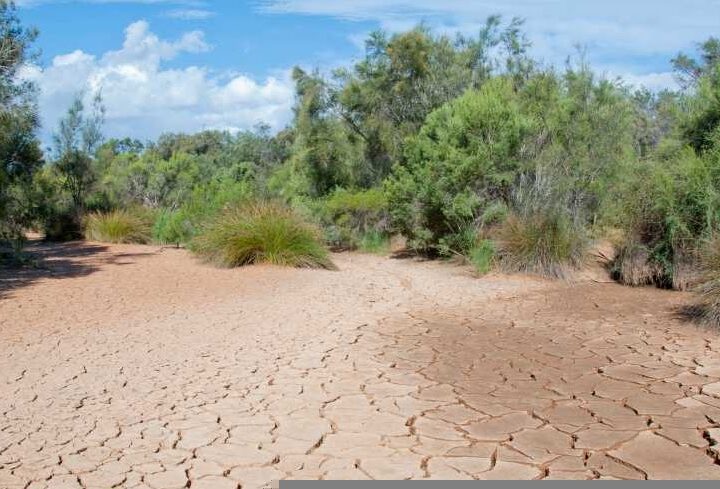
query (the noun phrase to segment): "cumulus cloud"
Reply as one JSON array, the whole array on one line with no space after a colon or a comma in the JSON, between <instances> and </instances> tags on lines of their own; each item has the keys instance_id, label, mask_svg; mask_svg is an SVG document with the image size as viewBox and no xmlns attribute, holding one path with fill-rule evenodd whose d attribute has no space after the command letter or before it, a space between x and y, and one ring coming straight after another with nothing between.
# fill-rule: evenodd
<instances>
[{"instance_id":1,"label":"cumulus cloud","mask_svg":"<svg viewBox=\"0 0 720 489\"><path fill-rule=\"evenodd\" d=\"M120 49L95 56L80 50L57 56L45 69L35 66L26 67L24 76L37 82L40 89L40 106L43 117L43 136L46 140L75 95L82 91L90 95L98 91L102 93L107 110L106 133L110 136L130 136L142 139L153 138L166 131L196 131L206 128L235 130L249 128L261 121L269 123L273 128L281 128L290 118L293 95L292 83L288 72L281 72L260 82L242 74L217 74L200 65L181 68L166 68L164 63L186 53L201 53L211 49L200 31L188 32L175 41L163 40L151 32L148 22L137 21L126 28L124 41Z\"/></svg>"}]
</instances>

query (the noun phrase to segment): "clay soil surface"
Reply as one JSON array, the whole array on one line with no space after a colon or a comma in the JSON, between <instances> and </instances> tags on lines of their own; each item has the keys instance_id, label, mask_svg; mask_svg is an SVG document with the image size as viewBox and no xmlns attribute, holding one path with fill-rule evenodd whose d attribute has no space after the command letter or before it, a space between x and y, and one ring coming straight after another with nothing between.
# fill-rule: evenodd
<instances>
[{"instance_id":1,"label":"clay soil surface","mask_svg":"<svg viewBox=\"0 0 720 489\"><path fill-rule=\"evenodd\" d=\"M333 256L340 271L291 270L265 266L223 271L197 262L184 250L74 243L63 245L33 245L39 268L0 272L0 488L258 488L281 479L494 479L720 479L720 334L677 319L676 309L690 300L685 294L583 281L571 285L523 277L472 277L466 269L448 264L347 253Z\"/></svg>"}]
</instances>

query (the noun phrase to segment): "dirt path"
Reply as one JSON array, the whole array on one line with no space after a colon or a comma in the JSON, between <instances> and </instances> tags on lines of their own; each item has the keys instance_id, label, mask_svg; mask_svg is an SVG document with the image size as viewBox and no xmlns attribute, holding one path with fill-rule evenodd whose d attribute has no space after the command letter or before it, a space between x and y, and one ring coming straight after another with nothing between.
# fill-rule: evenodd
<instances>
[{"instance_id":1,"label":"dirt path","mask_svg":"<svg viewBox=\"0 0 720 489\"><path fill-rule=\"evenodd\" d=\"M673 308L688 298L681 294L587 283L573 287L524 278L493 277L479 280L452 266L349 254L334 256L341 272L287 270L271 267L219 270L198 264L182 250L84 245L44 249L55 260L48 271L0 276L0 488L108 488L253 488L281 478L376 479L433 478L720 478L717 443L720 439L720 335L673 319Z\"/></svg>"}]
</instances>

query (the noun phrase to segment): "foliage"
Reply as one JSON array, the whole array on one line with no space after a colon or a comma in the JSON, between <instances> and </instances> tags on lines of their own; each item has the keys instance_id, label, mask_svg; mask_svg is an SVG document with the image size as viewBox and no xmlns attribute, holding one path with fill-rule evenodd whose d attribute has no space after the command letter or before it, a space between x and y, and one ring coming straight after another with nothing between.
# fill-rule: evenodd
<instances>
[{"instance_id":1,"label":"foliage","mask_svg":"<svg viewBox=\"0 0 720 489\"><path fill-rule=\"evenodd\" d=\"M533 67L526 53L529 44L521 31L522 21L516 18L503 27L500 17L494 16L489 18L477 37L473 38L458 35L454 39L444 35L436 36L424 25L390 36L382 31L373 32L367 40L365 57L352 68L339 70L334 74L339 87L333 89L333 99L339 116L351 132L359 136L363 146L364 163L357 184L365 186L376 185L391 172L393 164L403 159L405 139L414 136L432 111L462 95L466 90L479 87L495 73L504 71L519 85Z\"/></svg>"},{"instance_id":2,"label":"foliage","mask_svg":"<svg viewBox=\"0 0 720 489\"><path fill-rule=\"evenodd\" d=\"M56 167L64 187L70 193L75 208L79 213L83 210L88 191L96 177L93 171L93 155L102 140L101 127L103 123L105 110L99 92L93 99L92 110L88 115L81 96L77 96L69 108L65 117L60 121L58 129L54 136L55 149L57 156Z\"/></svg>"},{"instance_id":3,"label":"foliage","mask_svg":"<svg viewBox=\"0 0 720 489\"><path fill-rule=\"evenodd\" d=\"M14 3L3 0L0 3L0 243L10 241L14 249L19 250L24 240L23 230L34 218L34 204L31 198L33 174L39 169L42 162L42 155L35 133L39 123L36 105L36 87L18 75L18 69L33 61L32 45L38 35L35 30L23 27L18 17Z\"/></svg>"},{"instance_id":4,"label":"foliage","mask_svg":"<svg viewBox=\"0 0 720 489\"><path fill-rule=\"evenodd\" d=\"M720 161L715 158L697 156L693 150L686 148L666 160L648 162L635 168L636 176L627 180L621 191L624 196L634 196L621 200L624 204L622 225L625 231L625 239L620 248L614 267L617 278L623 283L634 285L654 284L663 287L686 289L692 285L696 260L693 256L698 252L698 244L719 228L720 220Z\"/></svg>"},{"instance_id":5,"label":"foliage","mask_svg":"<svg viewBox=\"0 0 720 489\"><path fill-rule=\"evenodd\" d=\"M385 255L389 253L390 249L390 239L388 235L378 231L370 231L361 236L358 245L358 249L363 252L372 254Z\"/></svg>"},{"instance_id":6,"label":"foliage","mask_svg":"<svg viewBox=\"0 0 720 489\"><path fill-rule=\"evenodd\" d=\"M387 236L387 201L381 189L374 188L363 191L354 191L343 189L339 189L324 199L315 202L311 212L321 224L326 231L326 240L335 247L342 248L354 248L363 246L363 241L367 244L369 239L374 239Z\"/></svg>"},{"instance_id":7,"label":"foliage","mask_svg":"<svg viewBox=\"0 0 720 489\"><path fill-rule=\"evenodd\" d=\"M408 142L407 164L398 166L386 185L393 222L399 231L408 237L412 246L423 251L437 250L442 238L456 233L474 221L480 209L493 200L507 198L516 174L524 167L525 144L533 129L532 120L522 114L517 98L510 83L502 78L486 83L480 90L470 92L432 113L418 135Z\"/></svg>"},{"instance_id":8,"label":"foliage","mask_svg":"<svg viewBox=\"0 0 720 489\"><path fill-rule=\"evenodd\" d=\"M564 278L572 268L579 268L584 262L588 244L584 230L562 214L550 211L546 212L536 212L524 215L512 214L500 229L498 236L498 251L503 269L517 271L536 274L556 278Z\"/></svg>"},{"instance_id":9,"label":"foliage","mask_svg":"<svg viewBox=\"0 0 720 489\"><path fill-rule=\"evenodd\" d=\"M287 207L266 201L231 207L220 213L206 225L192 243L192 250L206 260L221 266L234 267L260 263L266 263L294 267L335 269L321 241L319 230L301 219Z\"/></svg>"},{"instance_id":10,"label":"foliage","mask_svg":"<svg viewBox=\"0 0 720 489\"><path fill-rule=\"evenodd\" d=\"M477 273L482 275L488 273L492 268L496 258L496 244L491 240L485 239L480 241L469 250L467 257Z\"/></svg>"},{"instance_id":11,"label":"foliage","mask_svg":"<svg viewBox=\"0 0 720 489\"><path fill-rule=\"evenodd\" d=\"M700 300L699 312L703 320L715 326L720 326L720 238L714 236L705 242L700 255L700 267L702 272L701 279L698 289Z\"/></svg>"},{"instance_id":12,"label":"foliage","mask_svg":"<svg viewBox=\"0 0 720 489\"><path fill-rule=\"evenodd\" d=\"M94 213L87 216L85 220L85 237L89 240L108 243L125 244L144 244L149 242L151 237L149 221L146 217L126 210L118 210L107 213Z\"/></svg>"}]
</instances>

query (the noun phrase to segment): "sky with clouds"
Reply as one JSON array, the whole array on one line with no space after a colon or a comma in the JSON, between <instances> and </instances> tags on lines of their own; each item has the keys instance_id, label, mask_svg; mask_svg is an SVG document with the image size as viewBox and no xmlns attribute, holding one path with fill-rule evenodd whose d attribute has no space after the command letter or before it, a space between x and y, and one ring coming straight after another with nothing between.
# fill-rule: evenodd
<instances>
[{"instance_id":1,"label":"sky with clouds","mask_svg":"<svg viewBox=\"0 0 720 489\"><path fill-rule=\"evenodd\" d=\"M605 0L601 2L581 0L187 0L16 0L22 21L41 30L38 45L42 53L36 65L27 67L24 74L39 84L44 140L48 141L52 129L77 93L101 90L107 110L106 133L110 136L130 136L147 140L167 131L195 131L207 128L246 129L262 121L279 130L290 120L294 94L288 73L295 64L325 70L350 63L362 55L362 38L379 27L394 32L424 22L439 32L475 34L488 16L497 13L508 19L516 15L525 19L525 31L533 44L532 53L546 64L559 66L581 46L595 69L609 77L621 76L629 83L656 89L675 86L668 61L679 51L693 52L696 43L720 32L720 0Z\"/></svg>"}]
</instances>

